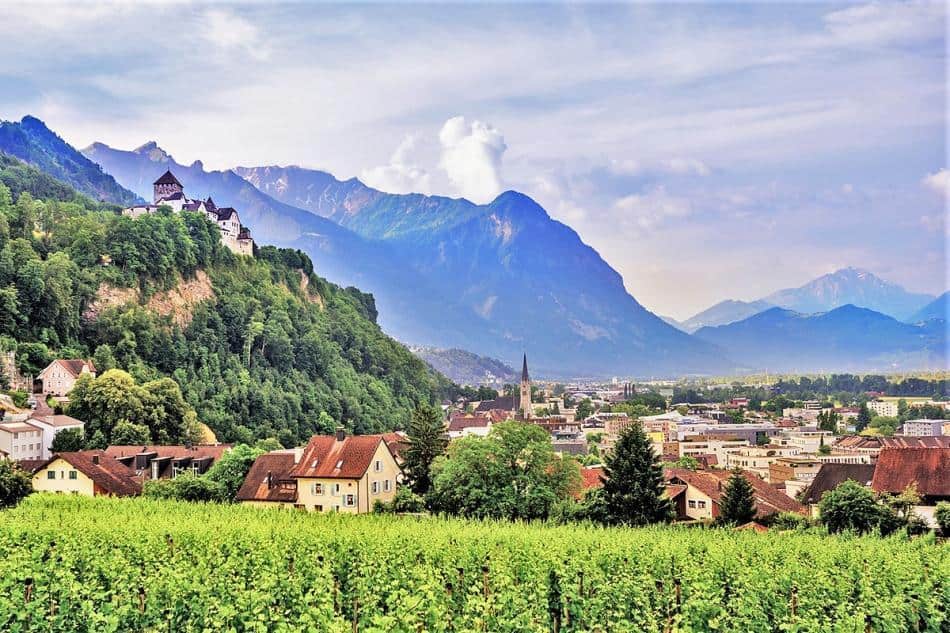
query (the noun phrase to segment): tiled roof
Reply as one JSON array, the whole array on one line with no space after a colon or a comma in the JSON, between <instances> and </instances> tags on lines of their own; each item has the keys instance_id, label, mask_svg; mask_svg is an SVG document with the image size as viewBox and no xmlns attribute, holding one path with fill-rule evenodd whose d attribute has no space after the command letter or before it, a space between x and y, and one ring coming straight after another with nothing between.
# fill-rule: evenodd
<instances>
[{"instance_id":1,"label":"tiled roof","mask_svg":"<svg viewBox=\"0 0 950 633\"><path fill-rule=\"evenodd\" d=\"M950 448L950 436L896 436L880 438L882 448Z\"/></svg>"},{"instance_id":2,"label":"tiled roof","mask_svg":"<svg viewBox=\"0 0 950 633\"><path fill-rule=\"evenodd\" d=\"M754 489L755 502L758 516L765 516L785 511L802 513L805 509L801 504L761 479L753 473L746 471L742 473ZM668 481L684 483L694 487L718 504L727 481L731 475L731 471L717 470L691 471L687 469L672 468L664 471Z\"/></svg>"},{"instance_id":3,"label":"tiled roof","mask_svg":"<svg viewBox=\"0 0 950 633\"><path fill-rule=\"evenodd\" d=\"M170 170L167 170L160 178L153 183L154 185L165 184L175 184L179 186L182 186L178 179L174 176Z\"/></svg>"},{"instance_id":4,"label":"tiled roof","mask_svg":"<svg viewBox=\"0 0 950 633\"><path fill-rule=\"evenodd\" d=\"M481 415L451 415L449 423L448 430L454 432L461 431L467 428L483 428L489 426L491 421L490 417Z\"/></svg>"},{"instance_id":5,"label":"tiled roof","mask_svg":"<svg viewBox=\"0 0 950 633\"><path fill-rule=\"evenodd\" d=\"M237 211L233 208L229 207L225 207L221 208L217 208L216 212L218 221L227 221L233 219L238 219Z\"/></svg>"},{"instance_id":6,"label":"tiled roof","mask_svg":"<svg viewBox=\"0 0 950 633\"><path fill-rule=\"evenodd\" d=\"M825 492L832 490L845 481L850 479L864 486L871 482L874 472L875 466L871 464L852 464L824 463L810 484L805 490L802 501L807 504L817 504Z\"/></svg>"},{"instance_id":7,"label":"tiled roof","mask_svg":"<svg viewBox=\"0 0 950 633\"><path fill-rule=\"evenodd\" d=\"M144 453L156 453L158 458L182 458L189 457L193 459L207 457L217 460L232 447L228 444L217 444L215 445L196 445L192 446L176 445L117 445L107 447L104 452L112 458L128 457Z\"/></svg>"},{"instance_id":8,"label":"tiled roof","mask_svg":"<svg viewBox=\"0 0 950 633\"><path fill-rule=\"evenodd\" d=\"M54 454L45 464L51 463L57 458L61 458L94 481L96 485L108 494L119 496L133 496L141 493L141 484L135 480L130 470L119 462L101 451L92 451L70 452ZM98 457L98 463L94 462L94 457Z\"/></svg>"},{"instance_id":9,"label":"tiled roof","mask_svg":"<svg viewBox=\"0 0 950 633\"><path fill-rule=\"evenodd\" d=\"M34 473L45 465L49 461L44 459L35 460L31 460L21 460L17 461L17 465L23 470L29 473Z\"/></svg>"},{"instance_id":10,"label":"tiled roof","mask_svg":"<svg viewBox=\"0 0 950 633\"><path fill-rule=\"evenodd\" d=\"M477 413L487 412L493 410L511 411L516 409L517 397L513 396L504 396L491 400L481 401L474 411Z\"/></svg>"},{"instance_id":11,"label":"tiled roof","mask_svg":"<svg viewBox=\"0 0 950 633\"><path fill-rule=\"evenodd\" d=\"M346 436L340 441L334 436L319 436L312 436L304 450L302 458L291 472L291 477L360 479L369 467L378 446L383 440L381 435Z\"/></svg>"},{"instance_id":12,"label":"tiled roof","mask_svg":"<svg viewBox=\"0 0 950 633\"><path fill-rule=\"evenodd\" d=\"M838 439L833 446L840 448L849 449L873 449L880 448L882 444L880 437L853 435L855 436L848 436Z\"/></svg>"},{"instance_id":13,"label":"tiled roof","mask_svg":"<svg viewBox=\"0 0 950 633\"><path fill-rule=\"evenodd\" d=\"M383 440L397 461L401 460L403 451L405 451L409 446L408 436L402 432L390 432L382 434Z\"/></svg>"},{"instance_id":14,"label":"tiled roof","mask_svg":"<svg viewBox=\"0 0 950 633\"><path fill-rule=\"evenodd\" d=\"M912 483L916 484L918 493L925 496L950 497L950 448L885 448L881 452L876 463L871 487L877 492L899 493Z\"/></svg>"},{"instance_id":15,"label":"tiled roof","mask_svg":"<svg viewBox=\"0 0 950 633\"><path fill-rule=\"evenodd\" d=\"M41 428L27 422L24 421L20 422L12 422L0 423L0 429L12 433L19 432L38 431L42 431Z\"/></svg>"},{"instance_id":16,"label":"tiled roof","mask_svg":"<svg viewBox=\"0 0 950 633\"><path fill-rule=\"evenodd\" d=\"M296 502L296 482L291 476L291 472L294 466L294 450L282 450L263 454L256 459L235 498L240 501ZM270 482L267 481L270 473Z\"/></svg>"},{"instance_id":17,"label":"tiled roof","mask_svg":"<svg viewBox=\"0 0 950 633\"><path fill-rule=\"evenodd\" d=\"M58 363L62 366L74 377L78 377L81 373L84 366L87 366L90 372L96 372L96 369L92 361L87 361L83 359L56 359L50 364Z\"/></svg>"},{"instance_id":18,"label":"tiled roof","mask_svg":"<svg viewBox=\"0 0 950 633\"><path fill-rule=\"evenodd\" d=\"M84 425L84 422L75 418L65 415L46 415L44 416L35 416L32 418L38 422L44 423L54 428L79 426Z\"/></svg>"},{"instance_id":19,"label":"tiled roof","mask_svg":"<svg viewBox=\"0 0 950 633\"><path fill-rule=\"evenodd\" d=\"M583 489L601 488L603 484L601 478L604 472L603 467L599 466L593 467L584 467L581 469L582 485Z\"/></svg>"},{"instance_id":20,"label":"tiled roof","mask_svg":"<svg viewBox=\"0 0 950 633\"><path fill-rule=\"evenodd\" d=\"M688 489L688 485L678 484L669 484L665 486L666 498L673 500Z\"/></svg>"}]
</instances>

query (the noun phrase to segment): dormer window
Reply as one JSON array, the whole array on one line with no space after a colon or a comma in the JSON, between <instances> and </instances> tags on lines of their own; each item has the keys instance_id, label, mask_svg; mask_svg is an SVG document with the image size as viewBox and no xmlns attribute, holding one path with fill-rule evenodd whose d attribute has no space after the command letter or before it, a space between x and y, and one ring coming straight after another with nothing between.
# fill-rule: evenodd
<instances>
[{"instance_id":1,"label":"dormer window","mask_svg":"<svg viewBox=\"0 0 950 633\"><path fill-rule=\"evenodd\" d=\"M343 464L343 460L339 460L336 465L336 469L340 469L341 468Z\"/></svg>"}]
</instances>

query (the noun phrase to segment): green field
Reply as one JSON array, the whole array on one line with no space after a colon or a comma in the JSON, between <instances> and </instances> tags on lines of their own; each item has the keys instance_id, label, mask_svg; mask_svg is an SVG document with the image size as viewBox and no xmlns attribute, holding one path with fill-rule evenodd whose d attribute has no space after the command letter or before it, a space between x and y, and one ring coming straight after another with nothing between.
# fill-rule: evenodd
<instances>
[{"instance_id":1,"label":"green field","mask_svg":"<svg viewBox=\"0 0 950 633\"><path fill-rule=\"evenodd\" d=\"M0 514L0 631L348 631L733 631L742 633L780 631L948 631L950 595L950 547L925 540L829 537L814 533L759 533L681 528L619 529L526 525L385 516L310 515L297 512L152 501L92 499L33 495L17 508Z\"/></svg>"}]
</instances>

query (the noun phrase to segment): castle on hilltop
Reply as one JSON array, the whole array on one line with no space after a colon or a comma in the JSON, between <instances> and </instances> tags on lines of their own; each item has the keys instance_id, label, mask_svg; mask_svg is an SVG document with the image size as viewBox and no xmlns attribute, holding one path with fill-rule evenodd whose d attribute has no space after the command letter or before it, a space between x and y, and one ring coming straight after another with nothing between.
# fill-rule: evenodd
<instances>
[{"instance_id":1,"label":"castle on hilltop","mask_svg":"<svg viewBox=\"0 0 950 633\"><path fill-rule=\"evenodd\" d=\"M122 211L123 215L134 218L157 212L160 206L167 206L177 213L184 211L203 213L220 229L222 243L235 253L243 255L253 255L254 243L248 228L241 225L237 211L231 207L217 207L210 196L205 200L193 200L184 195L183 186L177 178L169 170L153 183L153 203L128 207Z\"/></svg>"}]
</instances>

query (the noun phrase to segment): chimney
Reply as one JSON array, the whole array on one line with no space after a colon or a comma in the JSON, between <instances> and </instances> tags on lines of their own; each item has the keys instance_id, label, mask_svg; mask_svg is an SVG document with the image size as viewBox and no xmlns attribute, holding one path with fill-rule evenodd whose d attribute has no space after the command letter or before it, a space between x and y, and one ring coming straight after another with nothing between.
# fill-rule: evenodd
<instances>
[{"instance_id":1,"label":"chimney","mask_svg":"<svg viewBox=\"0 0 950 633\"><path fill-rule=\"evenodd\" d=\"M98 465L100 463L100 459L98 454L94 454L92 457L92 463L96 465Z\"/></svg>"},{"instance_id":2,"label":"chimney","mask_svg":"<svg viewBox=\"0 0 950 633\"><path fill-rule=\"evenodd\" d=\"M268 489L272 488L272 471L268 470L266 476L266 481Z\"/></svg>"},{"instance_id":3,"label":"chimney","mask_svg":"<svg viewBox=\"0 0 950 633\"><path fill-rule=\"evenodd\" d=\"M336 429L336 441L340 442L344 441L346 437L346 433L344 427L338 426Z\"/></svg>"}]
</instances>

